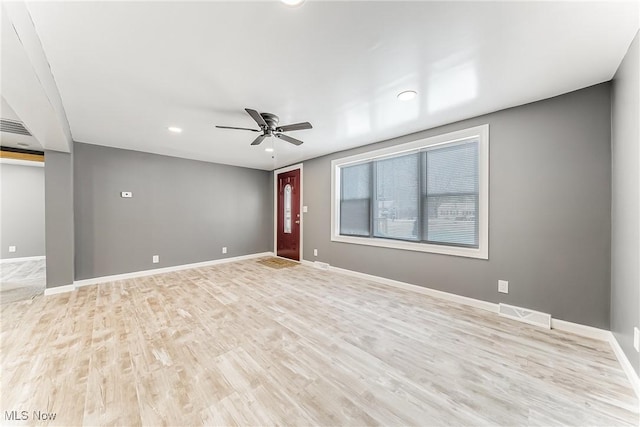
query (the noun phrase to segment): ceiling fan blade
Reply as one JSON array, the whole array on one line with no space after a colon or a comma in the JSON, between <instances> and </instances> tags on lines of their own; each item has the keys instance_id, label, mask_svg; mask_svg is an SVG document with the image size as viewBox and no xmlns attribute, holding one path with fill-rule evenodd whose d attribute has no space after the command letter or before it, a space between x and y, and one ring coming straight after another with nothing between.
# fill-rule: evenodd
<instances>
[{"instance_id":1,"label":"ceiling fan blade","mask_svg":"<svg viewBox=\"0 0 640 427\"><path fill-rule=\"evenodd\" d=\"M295 145L300 145L304 142L283 134L275 134L275 136L286 141Z\"/></svg>"},{"instance_id":2,"label":"ceiling fan blade","mask_svg":"<svg viewBox=\"0 0 640 427\"><path fill-rule=\"evenodd\" d=\"M252 146L255 145L259 145L266 137L263 135L259 135L251 144Z\"/></svg>"},{"instance_id":3,"label":"ceiling fan blade","mask_svg":"<svg viewBox=\"0 0 640 427\"><path fill-rule=\"evenodd\" d=\"M308 122L302 122L300 123L293 124L281 126L280 125L277 129L279 132L283 132L299 130L312 129L312 125Z\"/></svg>"},{"instance_id":4,"label":"ceiling fan blade","mask_svg":"<svg viewBox=\"0 0 640 427\"><path fill-rule=\"evenodd\" d=\"M255 110L245 108L245 110L256 122L261 128L267 127L267 123L266 122L260 114Z\"/></svg>"},{"instance_id":5,"label":"ceiling fan blade","mask_svg":"<svg viewBox=\"0 0 640 427\"><path fill-rule=\"evenodd\" d=\"M260 130L258 130L247 128L238 127L220 126L216 125L217 128L227 129L242 130L246 130L256 132L260 132Z\"/></svg>"}]
</instances>

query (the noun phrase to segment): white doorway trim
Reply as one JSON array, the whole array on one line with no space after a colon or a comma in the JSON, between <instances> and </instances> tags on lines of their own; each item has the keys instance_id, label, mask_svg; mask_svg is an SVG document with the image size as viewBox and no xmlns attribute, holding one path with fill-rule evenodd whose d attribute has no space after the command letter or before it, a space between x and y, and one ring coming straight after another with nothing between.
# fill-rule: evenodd
<instances>
[{"instance_id":1,"label":"white doorway trim","mask_svg":"<svg viewBox=\"0 0 640 427\"><path fill-rule=\"evenodd\" d=\"M274 228L273 251L276 257L277 255L277 227L278 213L277 209L278 207L277 203L278 199L278 190L277 185L278 181L277 176L282 173L298 169L300 170L300 205L299 209L300 215L299 252L300 262L303 262L303 231L304 227L303 202L303 163L297 164L274 170L273 180L274 186L273 196L274 222Z\"/></svg>"}]
</instances>

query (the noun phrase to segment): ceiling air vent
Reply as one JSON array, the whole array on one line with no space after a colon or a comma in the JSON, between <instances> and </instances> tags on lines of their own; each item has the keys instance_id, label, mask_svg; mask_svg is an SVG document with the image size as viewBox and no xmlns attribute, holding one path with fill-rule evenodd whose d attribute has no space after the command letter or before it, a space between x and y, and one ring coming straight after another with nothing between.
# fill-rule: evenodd
<instances>
[{"instance_id":1,"label":"ceiling air vent","mask_svg":"<svg viewBox=\"0 0 640 427\"><path fill-rule=\"evenodd\" d=\"M24 126L21 122L17 121L10 120L4 119L0 119L0 132L4 132L23 135L32 136L28 130Z\"/></svg>"}]
</instances>

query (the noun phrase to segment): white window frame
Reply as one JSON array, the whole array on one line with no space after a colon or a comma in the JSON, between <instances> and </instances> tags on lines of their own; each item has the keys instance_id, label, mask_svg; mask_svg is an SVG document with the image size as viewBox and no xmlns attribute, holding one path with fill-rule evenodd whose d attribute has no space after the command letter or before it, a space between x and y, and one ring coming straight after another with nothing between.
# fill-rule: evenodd
<instances>
[{"instance_id":1,"label":"white window frame","mask_svg":"<svg viewBox=\"0 0 640 427\"><path fill-rule=\"evenodd\" d=\"M331 241L406 250L441 254L482 259L488 259L489 213L489 124L478 126L431 137L403 144L333 160L331 164ZM380 158L412 152L439 145L443 146L457 143L472 138L477 138L479 142L478 148L479 170L478 233L478 248L473 248L453 246L368 237L348 236L340 234L340 171L342 167L370 161Z\"/></svg>"}]
</instances>

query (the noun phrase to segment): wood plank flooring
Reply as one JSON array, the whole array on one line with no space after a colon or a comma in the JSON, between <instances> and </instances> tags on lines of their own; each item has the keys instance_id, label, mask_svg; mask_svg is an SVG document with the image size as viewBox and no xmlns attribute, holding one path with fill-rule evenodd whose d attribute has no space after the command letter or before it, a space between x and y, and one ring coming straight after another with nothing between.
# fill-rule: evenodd
<instances>
[{"instance_id":1,"label":"wood plank flooring","mask_svg":"<svg viewBox=\"0 0 640 427\"><path fill-rule=\"evenodd\" d=\"M607 343L515 322L481 310L305 266L275 270L251 260L79 288L75 291L1 306L1 356L0 423L20 425L306 425L600 425L638 425L638 401ZM6 420L8 411L29 411L27 421ZM32 419L34 410L56 414L56 418L47 422Z\"/></svg>"}]
</instances>

